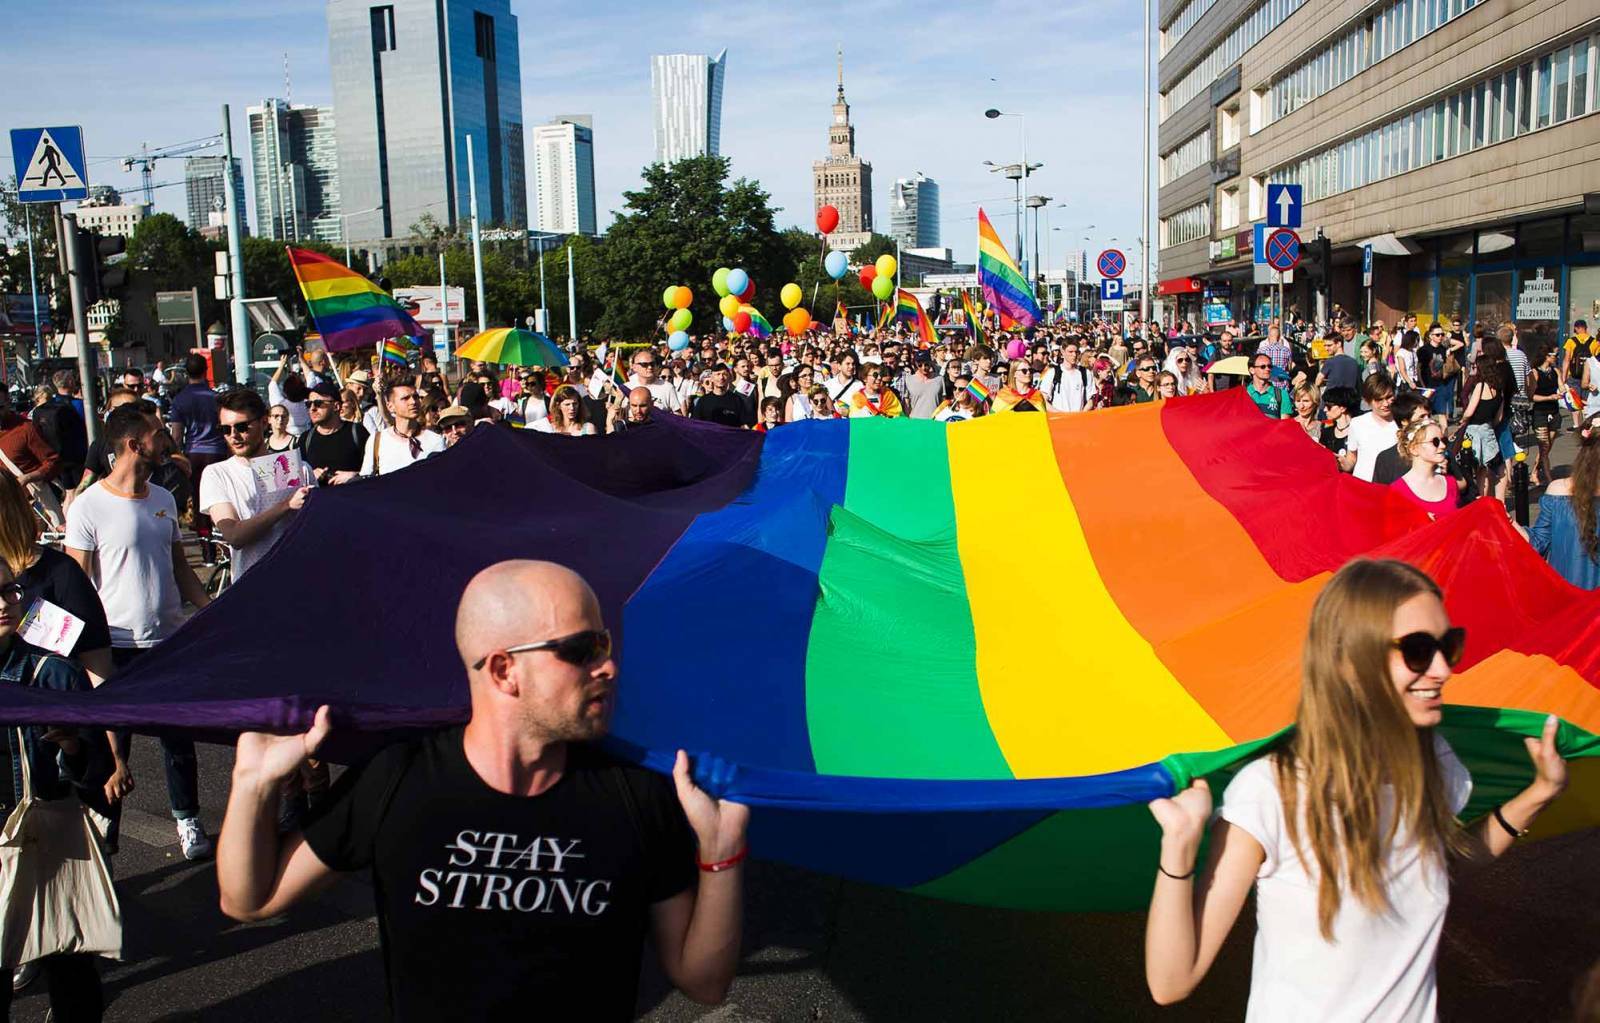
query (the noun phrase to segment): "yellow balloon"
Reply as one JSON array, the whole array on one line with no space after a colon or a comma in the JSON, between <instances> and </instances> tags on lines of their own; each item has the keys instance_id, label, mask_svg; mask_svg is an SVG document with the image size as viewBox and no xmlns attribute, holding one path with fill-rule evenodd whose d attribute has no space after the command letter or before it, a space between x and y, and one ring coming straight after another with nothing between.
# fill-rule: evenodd
<instances>
[{"instance_id":1,"label":"yellow balloon","mask_svg":"<svg viewBox=\"0 0 1600 1023\"><path fill-rule=\"evenodd\" d=\"M875 266L878 275L884 277L893 277L898 265L895 257L886 253L877 258Z\"/></svg>"},{"instance_id":2,"label":"yellow balloon","mask_svg":"<svg viewBox=\"0 0 1600 1023\"><path fill-rule=\"evenodd\" d=\"M802 289L795 283L790 282L782 287L780 294L781 303L788 309L793 309L798 306L803 297Z\"/></svg>"},{"instance_id":3,"label":"yellow balloon","mask_svg":"<svg viewBox=\"0 0 1600 1023\"><path fill-rule=\"evenodd\" d=\"M740 301L738 297L730 294L722 297L719 303L719 311L726 317L732 318L739 311Z\"/></svg>"}]
</instances>

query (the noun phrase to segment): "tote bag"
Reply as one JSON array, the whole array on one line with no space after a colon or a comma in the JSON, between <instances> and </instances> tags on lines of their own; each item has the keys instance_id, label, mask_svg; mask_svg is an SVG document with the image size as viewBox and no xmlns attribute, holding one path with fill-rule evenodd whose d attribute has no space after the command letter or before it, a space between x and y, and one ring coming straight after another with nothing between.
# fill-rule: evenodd
<instances>
[{"instance_id":1,"label":"tote bag","mask_svg":"<svg viewBox=\"0 0 1600 1023\"><path fill-rule=\"evenodd\" d=\"M55 491L47 483L31 482L24 485L36 513L49 530L58 532L65 528L65 515ZM9 457L0 448L0 461L19 483L23 474Z\"/></svg>"},{"instance_id":2,"label":"tote bag","mask_svg":"<svg viewBox=\"0 0 1600 1023\"><path fill-rule=\"evenodd\" d=\"M34 797L29 760L19 731L16 738L22 766L23 795L0 831L0 967L11 968L54 954L91 953L120 959L122 946L120 905L87 809L75 795L48 801Z\"/></svg>"}]
</instances>

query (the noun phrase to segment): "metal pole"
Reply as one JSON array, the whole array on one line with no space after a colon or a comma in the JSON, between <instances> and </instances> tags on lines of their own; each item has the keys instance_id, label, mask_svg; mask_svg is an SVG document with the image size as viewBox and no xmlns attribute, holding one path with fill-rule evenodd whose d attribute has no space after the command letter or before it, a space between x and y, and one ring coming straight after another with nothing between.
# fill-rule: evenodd
<instances>
[{"instance_id":1,"label":"metal pole","mask_svg":"<svg viewBox=\"0 0 1600 1023\"><path fill-rule=\"evenodd\" d=\"M241 218L243 211L236 209L233 171L234 155L228 104L222 104L223 135L225 147L224 166L224 201L232 282L230 306L235 381L241 384L248 384L251 370L250 341L244 303L245 285L242 261Z\"/></svg>"},{"instance_id":2,"label":"metal pole","mask_svg":"<svg viewBox=\"0 0 1600 1023\"><path fill-rule=\"evenodd\" d=\"M575 343L578 337L575 292L575 279L573 266L571 246L567 246L568 273L569 332L569 342Z\"/></svg>"},{"instance_id":3,"label":"metal pole","mask_svg":"<svg viewBox=\"0 0 1600 1023\"><path fill-rule=\"evenodd\" d=\"M445 256L442 248L439 255L442 320L442 334L445 341L447 356L451 349L449 344L450 328L447 286L445 268Z\"/></svg>"},{"instance_id":4,"label":"metal pole","mask_svg":"<svg viewBox=\"0 0 1600 1023\"><path fill-rule=\"evenodd\" d=\"M485 290L483 273L476 187L474 153L472 137L470 133L466 137L466 144L469 179L469 211L470 215L476 289L478 332L482 334L486 329Z\"/></svg>"},{"instance_id":5,"label":"metal pole","mask_svg":"<svg viewBox=\"0 0 1600 1023\"><path fill-rule=\"evenodd\" d=\"M35 357L40 360L45 359L45 343L39 315L38 293L35 263L34 243L31 224L31 205L24 204L25 219L28 247L28 257L33 323L35 334Z\"/></svg>"},{"instance_id":6,"label":"metal pole","mask_svg":"<svg viewBox=\"0 0 1600 1023\"><path fill-rule=\"evenodd\" d=\"M204 331L198 299L198 287L191 287L191 311L195 333L195 353L198 354L206 349Z\"/></svg>"},{"instance_id":7,"label":"metal pole","mask_svg":"<svg viewBox=\"0 0 1600 1023\"><path fill-rule=\"evenodd\" d=\"M550 329L548 321L548 311L546 299L545 280L545 272L543 242L545 235L541 232L538 239L539 245L540 300L539 315L539 325L540 331L548 334Z\"/></svg>"},{"instance_id":8,"label":"metal pole","mask_svg":"<svg viewBox=\"0 0 1600 1023\"><path fill-rule=\"evenodd\" d=\"M1150 162L1151 103L1150 81L1151 27L1151 0L1144 0L1143 15L1143 95L1144 109L1141 130L1143 149L1141 189L1142 197L1142 216L1140 228L1141 248L1141 279L1140 318L1142 329L1148 330L1149 304L1149 282L1151 267L1149 238L1151 169Z\"/></svg>"},{"instance_id":9,"label":"metal pole","mask_svg":"<svg viewBox=\"0 0 1600 1023\"><path fill-rule=\"evenodd\" d=\"M347 219L348 215L342 215L341 220L342 228L341 232L344 236L344 241L345 263L348 269L351 265L351 246L348 234L348 224Z\"/></svg>"},{"instance_id":10,"label":"metal pole","mask_svg":"<svg viewBox=\"0 0 1600 1023\"><path fill-rule=\"evenodd\" d=\"M87 309L81 276L91 268L78 266L79 254L78 229L75 215L65 213L61 218L68 272L68 281L77 347L77 358L88 438L91 443L99 437L100 425L96 406L97 354L89 339Z\"/></svg>"}]
</instances>

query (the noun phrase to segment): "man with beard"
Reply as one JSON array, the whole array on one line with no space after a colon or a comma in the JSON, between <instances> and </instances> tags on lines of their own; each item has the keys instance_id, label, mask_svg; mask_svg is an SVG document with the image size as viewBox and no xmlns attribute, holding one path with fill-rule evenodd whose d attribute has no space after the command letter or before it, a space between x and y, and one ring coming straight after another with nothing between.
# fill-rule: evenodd
<instances>
[{"instance_id":1,"label":"man with beard","mask_svg":"<svg viewBox=\"0 0 1600 1023\"><path fill-rule=\"evenodd\" d=\"M212 519L218 532L233 549L232 569L235 582L268 551L287 526L288 519L303 506L310 486L268 491L258 486L251 460L267 453L265 430L266 407L260 396L252 390L230 391L217 400L220 429L232 457L209 466L200 479L198 509Z\"/></svg>"},{"instance_id":2,"label":"man with beard","mask_svg":"<svg viewBox=\"0 0 1600 1023\"><path fill-rule=\"evenodd\" d=\"M368 435L362 424L342 421L339 411L339 389L331 383L323 382L312 387L306 404L312 425L299 439L298 445L303 461L313 473L318 485L326 486L346 483L358 476Z\"/></svg>"},{"instance_id":3,"label":"man with beard","mask_svg":"<svg viewBox=\"0 0 1600 1023\"><path fill-rule=\"evenodd\" d=\"M613 758L593 744L607 733L617 685L611 642L595 594L580 576L548 561L507 561L485 568L469 582L458 606L454 640L468 679L471 711L468 723L389 747L339 778L325 812L303 831L278 836L275 812L279 790L330 733L330 708L321 707L305 735L241 735L217 867L222 909L234 919L257 922L280 914L345 873L373 871L391 1015L400 1020L521 1018L534 1006L542 1019L632 1019L643 939L650 931L665 975L689 998L709 1004L724 998L738 962L747 806L714 799L693 784L686 754L678 751L672 781Z\"/></svg>"}]
</instances>

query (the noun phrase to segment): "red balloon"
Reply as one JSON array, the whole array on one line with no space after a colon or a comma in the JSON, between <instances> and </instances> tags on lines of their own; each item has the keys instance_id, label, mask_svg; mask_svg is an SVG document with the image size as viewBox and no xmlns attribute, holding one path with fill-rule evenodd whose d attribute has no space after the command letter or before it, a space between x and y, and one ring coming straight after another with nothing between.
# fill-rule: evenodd
<instances>
[{"instance_id":1,"label":"red balloon","mask_svg":"<svg viewBox=\"0 0 1600 1023\"><path fill-rule=\"evenodd\" d=\"M739 296L740 300L748 303L754 297L756 289L755 282L751 280L744 292Z\"/></svg>"},{"instance_id":2,"label":"red balloon","mask_svg":"<svg viewBox=\"0 0 1600 1023\"><path fill-rule=\"evenodd\" d=\"M752 321L750 314L741 311L732 318L735 332L740 334L747 333L751 327Z\"/></svg>"},{"instance_id":3,"label":"red balloon","mask_svg":"<svg viewBox=\"0 0 1600 1023\"><path fill-rule=\"evenodd\" d=\"M871 285L877 274L876 268L873 264L869 263L860 270L859 279L861 286L865 289L870 290Z\"/></svg>"},{"instance_id":4,"label":"red balloon","mask_svg":"<svg viewBox=\"0 0 1600 1023\"><path fill-rule=\"evenodd\" d=\"M838 225L840 217L838 210L833 205L825 205L816 212L816 223L820 232L825 235L830 234Z\"/></svg>"}]
</instances>

